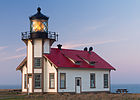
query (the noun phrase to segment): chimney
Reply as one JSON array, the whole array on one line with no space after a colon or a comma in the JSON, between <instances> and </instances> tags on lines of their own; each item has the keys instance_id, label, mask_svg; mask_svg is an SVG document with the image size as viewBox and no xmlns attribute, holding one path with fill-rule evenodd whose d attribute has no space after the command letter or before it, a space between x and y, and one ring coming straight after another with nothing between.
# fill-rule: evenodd
<instances>
[{"instance_id":1,"label":"chimney","mask_svg":"<svg viewBox=\"0 0 140 100\"><path fill-rule=\"evenodd\" d=\"M93 49L93 47L90 47L89 50L90 55L91 53L91 52Z\"/></svg>"},{"instance_id":2,"label":"chimney","mask_svg":"<svg viewBox=\"0 0 140 100\"><path fill-rule=\"evenodd\" d=\"M63 50L61 48L62 46L63 45L59 44L57 46L59 50Z\"/></svg>"},{"instance_id":3,"label":"chimney","mask_svg":"<svg viewBox=\"0 0 140 100\"><path fill-rule=\"evenodd\" d=\"M89 49L86 47L85 46L84 51L87 51Z\"/></svg>"}]
</instances>

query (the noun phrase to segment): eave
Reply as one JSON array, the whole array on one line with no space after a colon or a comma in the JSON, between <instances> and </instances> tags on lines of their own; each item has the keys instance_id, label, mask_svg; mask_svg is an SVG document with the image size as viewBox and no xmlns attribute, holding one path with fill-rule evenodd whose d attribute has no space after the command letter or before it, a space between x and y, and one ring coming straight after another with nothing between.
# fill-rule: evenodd
<instances>
[{"instance_id":1,"label":"eave","mask_svg":"<svg viewBox=\"0 0 140 100\"><path fill-rule=\"evenodd\" d=\"M21 70L23 66L27 63L27 57L24 58L24 59L19 65L16 69L17 70Z\"/></svg>"}]
</instances>

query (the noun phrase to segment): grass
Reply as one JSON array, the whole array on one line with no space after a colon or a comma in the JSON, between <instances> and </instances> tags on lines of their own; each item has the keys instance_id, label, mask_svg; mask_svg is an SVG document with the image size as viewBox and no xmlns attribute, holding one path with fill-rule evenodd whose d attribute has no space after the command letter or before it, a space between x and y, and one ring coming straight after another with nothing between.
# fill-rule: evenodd
<instances>
[{"instance_id":1,"label":"grass","mask_svg":"<svg viewBox=\"0 0 140 100\"><path fill-rule=\"evenodd\" d=\"M63 94L37 94L29 95L29 96L25 94L8 93L1 92L0 93L0 100L140 100L140 94L114 94L100 93L94 94L96 93L82 94L70 94L66 93L62 95Z\"/></svg>"}]
</instances>

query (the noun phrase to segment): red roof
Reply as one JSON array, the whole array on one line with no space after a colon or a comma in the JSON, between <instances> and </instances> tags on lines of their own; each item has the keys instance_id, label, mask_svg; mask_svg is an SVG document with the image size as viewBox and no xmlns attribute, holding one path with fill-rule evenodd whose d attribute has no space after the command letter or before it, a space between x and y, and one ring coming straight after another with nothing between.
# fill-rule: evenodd
<instances>
[{"instance_id":1,"label":"red roof","mask_svg":"<svg viewBox=\"0 0 140 100\"><path fill-rule=\"evenodd\" d=\"M87 52L89 51L76 50L64 49L60 50L56 48L51 48L51 53L49 54L44 54L45 58L46 57L59 68L60 67L67 68L71 67L69 68L90 68L105 69L115 70L115 68L113 67L99 56L94 52L91 51L91 53ZM76 64L78 63L73 63L76 62L78 62L77 61L81 63ZM91 63L93 64L90 64Z\"/></svg>"}]
</instances>

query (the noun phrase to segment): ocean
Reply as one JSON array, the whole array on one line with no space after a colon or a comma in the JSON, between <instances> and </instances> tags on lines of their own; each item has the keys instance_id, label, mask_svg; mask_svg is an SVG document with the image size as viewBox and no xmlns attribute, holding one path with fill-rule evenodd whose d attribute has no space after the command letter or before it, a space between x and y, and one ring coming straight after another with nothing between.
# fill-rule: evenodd
<instances>
[{"instance_id":1,"label":"ocean","mask_svg":"<svg viewBox=\"0 0 140 100\"><path fill-rule=\"evenodd\" d=\"M21 85L0 85L0 89L21 89Z\"/></svg>"},{"instance_id":2,"label":"ocean","mask_svg":"<svg viewBox=\"0 0 140 100\"><path fill-rule=\"evenodd\" d=\"M111 92L114 93L115 93L117 89L127 89L128 91L128 93L140 93L140 84L111 84ZM0 85L0 89L20 89L21 87L21 85Z\"/></svg>"},{"instance_id":3,"label":"ocean","mask_svg":"<svg viewBox=\"0 0 140 100\"><path fill-rule=\"evenodd\" d=\"M111 91L112 93L116 93L116 90L119 89L127 89L128 91L128 93L140 93L140 84L112 84L111 87Z\"/></svg>"}]
</instances>

